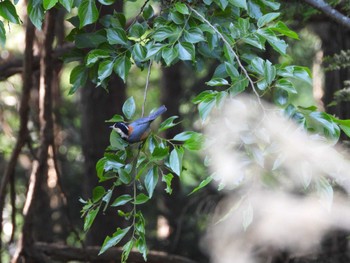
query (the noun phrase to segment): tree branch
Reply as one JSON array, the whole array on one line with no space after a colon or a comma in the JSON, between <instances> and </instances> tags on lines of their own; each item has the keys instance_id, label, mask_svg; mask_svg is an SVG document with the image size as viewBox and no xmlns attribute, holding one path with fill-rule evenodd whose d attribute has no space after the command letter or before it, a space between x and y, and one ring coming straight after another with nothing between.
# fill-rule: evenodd
<instances>
[{"instance_id":1,"label":"tree branch","mask_svg":"<svg viewBox=\"0 0 350 263\"><path fill-rule=\"evenodd\" d=\"M108 249L104 254L98 255L101 248L96 246L90 246L85 248L78 248L60 244L51 244L39 242L36 242L32 248L37 252L34 254L38 254L44 255L50 259L65 262L74 260L75 261L103 262L120 262L123 250L120 248L115 247ZM164 252L153 251L149 251L147 255L147 262L150 263L197 263L191 260L180 256L168 254ZM145 262L141 254L135 251L131 251L130 256L129 254L128 262L139 263L143 263Z\"/></svg>"},{"instance_id":2,"label":"tree branch","mask_svg":"<svg viewBox=\"0 0 350 263\"><path fill-rule=\"evenodd\" d=\"M20 102L19 114L20 120L20 125L18 134L18 138L3 176L1 180L0 189L0 227L3 219L2 214L4 206L6 194L6 189L9 181L14 181L15 171L16 166L19 155L28 138L28 130L27 125L29 117L29 110L30 93L32 86L32 75L33 53L34 33L35 29L33 24L28 20L26 29L25 44L25 49L24 58L22 62L24 71L23 79L22 94ZM0 228L0 238L1 236L2 228ZM15 207L13 207L13 214L15 211ZM0 250L1 248L1 237L0 239ZM14 203L14 200L11 201ZM1 257L0 260L1 263Z\"/></svg>"},{"instance_id":3,"label":"tree branch","mask_svg":"<svg viewBox=\"0 0 350 263\"><path fill-rule=\"evenodd\" d=\"M333 8L327 3L323 0L302 0L305 2L316 9L320 11L333 20L338 23L344 26L349 29L350 29L350 18L344 15L335 9Z\"/></svg>"}]
</instances>

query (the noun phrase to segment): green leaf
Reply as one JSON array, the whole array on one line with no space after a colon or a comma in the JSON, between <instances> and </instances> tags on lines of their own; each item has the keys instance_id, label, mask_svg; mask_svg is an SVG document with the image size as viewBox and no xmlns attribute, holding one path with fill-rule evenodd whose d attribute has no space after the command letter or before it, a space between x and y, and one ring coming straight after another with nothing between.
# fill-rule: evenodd
<instances>
[{"instance_id":1,"label":"green leaf","mask_svg":"<svg viewBox=\"0 0 350 263\"><path fill-rule=\"evenodd\" d=\"M152 38L157 41L161 42L170 37L174 34L174 29L169 26L162 26L164 27L157 28L153 34L152 33Z\"/></svg>"},{"instance_id":2,"label":"green leaf","mask_svg":"<svg viewBox=\"0 0 350 263\"><path fill-rule=\"evenodd\" d=\"M139 39L145 34L147 28L144 25L137 22L135 23L131 26L131 27L129 31L129 36L134 38Z\"/></svg>"},{"instance_id":3,"label":"green leaf","mask_svg":"<svg viewBox=\"0 0 350 263\"><path fill-rule=\"evenodd\" d=\"M279 88L283 89L288 92L293 94L297 94L297 91L294 86L292 82L285 78L281 78L283 79L279 79L276 83L275 86Z\"/></svg>"},{"instance_id":4,"label":"green leaf","mask_svg":"<svg viewBox=\"0 0 350 263\"><path fill-rule=\"evenodd\" d=\"M286 53L287 46L288 46L284 40L278 38L271 29L258 29L257 31L257 35L258 34L265 38L268 42L273 48L275 50L282 55L285 55Z\"/></svg>"},{"instance_id":5,"label":"green leaf","mask_svg":"<svg viewBox=\"0 0 350 263\"><path fill-rule=\"evenodd\" d=\"M136 247L141 254L142 254L144 261L147 261L147 248L146 241L144 235L139 235L141 236L137 239L136 243Z\"/></svg>"},{"instance_id":6,"label":"green leaf","mask_svg":"<svg viewBox=\"0 0 350 263\"><path fill-rule=\"evenodd\" d=\"M243 8L243 9L247 10L248 6L247 8L247 4L246 0L229 0L229 2L233 5L237 7Z\"/></svg>"},{"instance_id":7,"label":"green leaf","mask_svg":"<svg viewBox=\"0 0 350 263\"><path fill-rule=\"evenodd\" d=\"M179 58L179 59L184 61L189 60L193 60L195 56L195 51L194 46L192 43L184 42L179 43L174 47L178 50Z\"/></svg>"},{"instance_id":8,"label":"green leaf","mask_svg":"<svg viewBox=\"0 0 350 263\"><path fill-rule=\"evenodd\" d=\"M264 75L265 67L265 62L262 58L258 57L257 57L252 60L251 61L250 65L253 71L254 72L258 73L260 75Z\"/></svg>"},{"instance_id":9,"label":"green leaf","mask_svg":"<svg viewBox=\"0 0 350 263\"><path fill-rule=\"evenodd\" d=\"M259 18L257 24L259 28L260 28L266 25L277 18L278 17L280 16L280 13L269 13Z\"/></svg>"},{"instance_id":10,"label":"green leaf","mask_svg":"<svg viewBox=\"0 0 350 263\"><path fill-rule=\"evenodd\" d=\"M273 26L269 28L282 34L288 37L299 40L298 34L295 32L289 29L283 22L279 21Z\"/></svg>"},{"instance_id":11,"label":"green leaf","mask_svg":"<svg viewBox=\"0 0 350 263\"><path fill-rule=\"evenodd\" d=\"M82 0L79 6L78 7L78 15L80 22L80 28L84 27L85 26L96 22L99 16L98 9L97 9L95 0Z\"/></svg>"},{"instance_id":12,"label":"green leaf","mask_svg":"<svg viewBox=\"0 0 350 263\"><path fill-rule=\"evenodd\" d=\"M98 213L100 206L97 207L97 208L89 210L85 217L84 222L84 230L85 232L89 230L95 219Z\"/></svg>"},{"instance_id":13,"label":"green leaf","mask_svg":"<svg viewBox=\"0 0 350 263\"><path fill-rule=\"evenodd\" d=\"M179 2L178 1L175 5L176 10L180 13L186 15L190 14L189 13L189 11L187 7L184 3Z\"/></svg>"},{"instance_id":14,"label":"green leaf","mask_svg":"<svg viewBox=\"0 0 350 263\"><path fill-rule=\"evenodd\" d=\"M119 115L120 114L115 114L112 118L105 121L106 122L120 122L124 121L124 120L123 116Z\"/></svg>"},{"instance_id":15,"label":"green leaf","mask_svg":"<svg viewBox=\"0 0 350 263\"><path fill-rule=\"evenodd\" d=\"M334 193L333 192L333 188L327 179L323 177L320 177L317 181L316 186L318 196L319 194L321 204L325 207L326 207L328 211L330 211L332 206Z\"/></svg>"},{"instance_id":16,"label":"green leaf","mask_svg":"<svg viewBox=\"0 0 350 263\"><path fill-rule=\"evenodd\" d=\"M167 47L162 50L162 57L164 60L167 66L171 65L174 60L179 57L178 49L170 47Z\"/></svg>"},{"instance_id":17,"label":"green leaf","mask_svg":"<svg viewBox=\"0 0 350 263\"><path fill-rule=\"evenodd\" d=\"M69 12L70 12L73 6L74 2L74 0L59 0L59 3Z\"/></svg>"},{"instance_id":18,"label":"green leaf","mask_svg":"<svg viewBox=\"0 0 350 263\"><path fill-rule=\"evenodd\" d=\"M94 188L93 191L93 196L92 198L94 202L96 202L100 200L103 196L105 194L105 190L102 186L98 186Z\"/></svg>"},{"instance_id":19,"label":"green leaf","mask_svg":"<svg viewBox=\"0 0 350 263\"><path fill-rule=\"evenodd\" d=\"M117 75L121 77L121 78L124 82L125 83L131 67L131 63L129 57L128 57L125 55L120 57L115 61L114 66L114 70Z\"/></svg>"},{"instance_id":20,"label":"green leaf","mask_svg":"<svg viewBox=\"0 0 350 263\"><path fill-rule=\"evenodd\" d=\"M94 65L97 61L101 59L108 58L110 57L110 55L109 51L102 49L95 49L91 51L87 54L85 66L90 67Z\"/></svg>"},{"instance_id":21,"label":"green leaf","mask_svg":"<svg viewBox=\"0 0 350 263\"><path fill-rule=\"evenodd\" d=\"M159 126L158 132L160 132L168 129L173 127L177 125L179 123L174 123L174 120L178 118L178 116L174 116L170 117L161 123Z\"/></svg>"},{"instance_id":22,"label":"green leaf","mask_svg":"<svg viewBox=\"0 0 350 263\"><path fill-rule=\"evenodd\" d=\"M43 0L43 6L45 10L48 10L55 6L58 2L58 0Z\"/></svg>"},{"instance_id":23,"label":"green leaf","mask_svg":"<svg viewBox=\"0 0 350 263\"><path fill-rule=\"evenodd\" d=\"M350 127L347 125L339 125L339 126L344 133L349 137L350 137Z\"/></svg>"},{"instance_id":24,"label":"green leaf","mask_svg":"<svg viewBox=\"0 0 350 263\"><path fill-rule=\"evenodd\" d=\"M149 198L152 198L154 190L158 182L159 175L158 174L158 168L155 164L147 173L144 181L145 187L148 193Z\"/></svg>"},{"instance_id":25,"label":"green leaf","mask_svg":"<svg viewBox=\"0 0 350 263\"><path fill-rule=\"evenodd\" d=\"M192 28L191 28L187 31L184 32L184 39L186 42L193 43L197 43L205 40L203 33L198 27L194 27Z\"/></svg>"},{"instance_id":26,"label":"green leaf","mask_svg":"<svg viewBox=\"0 0 350 263\"><path fill-rule=\"evenodd\" d=\"M157 160L162 160L166 157L167 157L169 152L169 148L167 147L163 148L158 146L156 147L155 147L152 153L152 157L151 159L152 161Z\"/></svg>"},{"instance_id":27,"label":"green leaf","mask_svg":"<svg viewBox=\"0 0 350 263\"><path fill-rule=\"evenodd\" d=\"M135 101L133 97L134 96L131 96L125 101L122 107L122 110L124 114L127 119L132 119L132 118L134 115L136 110L136 106Z\"/></svg>"},{"instance_id":28,"label":"green leaf","mask_svg":"<svg viewBox=\"0 0 350 263\"><path fill-rule=\"evenodd\" d=\"M213 179L211 176L209 176L200 183L199 186L198 186L192 190L189 194L190 195L191 195L196 192L203 188L210 183Z\"/></svg>"},{"instance_id":29,"label":"green leaf","mask_svg":"<svg viewBox=\"0 0 350 263\"><path fill-rule=\"evenodd\" d=\"M116 1L114 0L97 0L103 5L108 5L106 6L111 5Z\"/></svg>"},{"instance_id":30,"label":"green leaf","mask_svg":"<svg viewBox=\"0 0 350 263\"><path fill-rule=\"evenodd\" d=\"M183 141L185 142L183 146L187 149L190 150L198 150L201 148L202 148L204 141L204 136L201 134L196 132L190 131L186 131L176 135L172 140L177 141Z\"/></svg>"},{"instance_id":31,"label":"green leaf","mask_svg":"<svg viewBox=\"0 0 350 263\"><path fill-rule=\"evenodd\" d=\"M214 0L215 3L223 10L225 10L228 4L228 0Z\"/></svg>"},{"instance_id":32,"label":"green leaf","mask_svg":"<svg viewBox=\"0 0 350 263\"><path fill-rule=\"evenodd\" d=\"M216 100L217 99L213 98L208 100L207 99L199 103L198 108L199 114L203 122L206 120L209 115L209 114L213 108L216 104Z\"/></svg>"},{"instance_id":33,"label":"green leaf","mask_svg":"<svg viewBox=\"0 0 350 263\"><path fill-rule=\"evenodd\" d=\"M129 240L123 247L123 249L121 261L122 263L126 263L128 258L131 251L134 246L134 242L135 243L133 239Z\"/></svg>"},{"instance_id":34,"label":"green leaf","mask_svg":"<svg viewBox=\"0 0 350 263\"><path fill-rule=\"evenodd\" d=\"M132 55L135 61L144 61L146 57L147 53L147 51L145 47L138 43L137 42L134 46L132 53Z\"/></svg>"},{"instance_id":35,"label":"green leaf","mask_svg":"<svg viewBox=\"0 0 350 263\"><path fill-rule=\"evenodd\" d=\"M148 47L147 54L145 60L148 59L152 58L153 57L158 54L159 50L160 52L161 50L164 46L160 44L151 43L153 44L146 46Z\"/></svg>"},{"instance_id":36,"label":"green leaf","mask_svg":"<svg viewBox=\"0 0 350 263\"><path fill-rule=\"evenodd\" d=\"M236 67L230 63L229 62L225 62L224 65L225 65L225 69L227 73L231 78L231 79L235 79L235 78L239 77L240 74L239 73Z\"/></svg>"},{"instance_id":37,"label":"green leaf","mask_svg":"<svg viewBox=\"0 0 350 263\"><path fill-rule=\"evenodd\" d=\"M273 10L278 10L280 7L280 3L276 2L273 0L274 1L268 0L261 0L263 4L269 7Z\"/></svg>"},{"instance_id":38,"label":"green leaf","mask_svg":"<svg viewBox=\"0 0 350 263\"><path fill-rule=\"evenodd\" d=\"M113 45L116 44L124 45L128 45L128 40L124 29L117 27L119 28L110 28L106 29L107 37L109 44Z\"/></svg>"},{"instance_id":39,"label":"green leaf","mask_svg":"<svg viewBox=\"0 0 350 263\"><path fill-rule=\"evenodd\" d=\"M171 194L172 194L171 182L174 176L170 173L167 174L162 176L162 181L166 183L166 190L165 188L166 193Z\"/></svg>"},{"instance_id":40,"label":"green leaf","mask_svg":"<svg viewBox=\"0 0 350 263\"><path fill-rule=\"evenodd\" d=\"M272 83L274 80L276 76L276 69L269 60L265 60L267 61L264 64L264 77L268 85Z\"/></svg>"},{"instance_id":41,"label":"green leaf","mask_svg":"<svg viewBox=\"0 0 350 263\"><path fill-rule=\"evenodd\" d=\"M141 204L146 203L149 199L150 198L146 195L142 193L138 194L136 197L136 201L135 199L134 204L138 205Z\"/></svg>"},{"instance_id":42,"label":"green leaf","mask_svg":"<svg viewBox=\"0 0 350 263\"><path fill-rule=\"evenodd\" d=\"M177 147L175 147L171 152L169 158L169 166L173 172L179 176L180 176L182 169L182 161L184 152L183 148Z\"/></svg>"},{"instance_id":43,"label":"green leaf","mask_svg":"<svg viewBox=\"0 0 350 263\"><path fill-rule=\"evenodd\" d=\"M4 0L0 2L0 16L9 21L16 24L20 24L20 20L15 7L10 0Z\"/></svg>"},{"instance_id":44,"label":"green leaf","mask_svg":"<svg viewBox=\"0 0 350 263\"><path fill-rule=\"evenodd\" d=\"M123 195L122 195L116 198L110 206L114 207L121 206L129 202L133 199L129 194L125 194Z\"/></svg>"},{"instance_id":45,"label":"green leaf","mask_svg":"<svg viewBox=\"0 0 350 263\"><path fill-rule=\"evenodd\" d=\"M154 16L154 12L152 6L150 5L148 5L144 8L143 13L142 15L145 20L147 20L153 17Z\"/></svg>"},{"instance_id":46,"label":"green leaf","mask_svg":"<svg viewBox=\"0 0 350 263\"><path fill-rule=\"evenodd\" d=\"M5 46L6 38L6 33L3 22L0 19L0 44L3 48Z\"/></svg>"},{"instance_id":47,"label":"green leaf","mask_svg":"<svg viewBox=\"0 0 350 263\"><path fill-rule=\"evenodd\" d=\"M131 227L126 227L128 228L122 229L118 228L116 232L114 233L112 237L107 236L100 250L98 255L100 255L110 248L117 245L129 231Z\"/></svg>"},{"instance_id":48,"label":"green leaf","mask_svg":"<svg viewBox=\"0 0 350 263\"><path fill-rule=\"evenodd\" d=\"M118 133L113 130L110 135L110 144L112 148L112 149L121 150L125 150L125 147L129 144L124 140L122 139Z\"/></svg>"},{"instance_id":49,"label":"green leaf","mask_svg":"<svg viewBox=\"0 0 350 263\"><path fill-rule=\"evenodd\" d=\"M44 9L42 5L42 1L40 0L28 0L27 9L28 14L30 19L37 29L41 30L43 18L44 18Z\"/></svg>"},{"instance_id":50,"label":"green leaf","mask_svg":"<svg viewBox=\"0 0 350 263\"><path fill-rule=\"evenodd\" d=\"M109 59L108 59L99 63L98 72L98 85L99 85L107 78L111 75L113 71L114 61Z\"/></svg>"},{"instance_id":51,"label":"green leaf","mask_svg":"<svg viewBox=\"0 0 350 263\"><path fill-rule=\"evenodd\" d=\"M220 78L214 78L212 79L208 82L206 82L206 85L211 86L220 86L229 85L229 83L226 79Z\"/></svg>"},{"instance_id":52,"label":"green leaf","mask_svg":"<svg viewBox=\"0 0 350 263\"><path fill-rule=\"evenodd\" d=\"M101 44L106 42L107 40L105 34L103 30L99 30L92 33L81 33L75 36L75 41L76 47L81 49L86 48L95 48L99 46Z\"/></svg>"},{"instance_id":53,"label":"green leaf","mask_svg":"<svg viewBox=\"0 0 350 263\"><path fill-rule=\"evenodd\" d=\"M84 65L78 65L71 71L70 78L70 83L74 85L73 86L70 90L69 93L70 95L76 92L76 90L80 87L84 86L86 82L88 77L88 73Z\"/></svg>"}]
</instances>

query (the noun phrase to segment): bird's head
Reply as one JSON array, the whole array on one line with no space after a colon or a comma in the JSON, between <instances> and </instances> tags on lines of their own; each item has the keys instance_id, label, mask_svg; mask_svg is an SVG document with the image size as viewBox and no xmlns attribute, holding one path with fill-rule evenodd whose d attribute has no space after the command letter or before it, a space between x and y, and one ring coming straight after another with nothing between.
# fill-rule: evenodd
<instances>
[{"instance_id":1,"label":"bird's head","mask_svg":"<svg viewBox=\"0 0 350 263\"><path fill-rule=\"evenodd\" d=\"M126 139L129 137L129 128L127 124L123 122L117 122L113 125L109 127L111 128L118 133L121 137L121 138Z\"/></svg>"}]
</instances>

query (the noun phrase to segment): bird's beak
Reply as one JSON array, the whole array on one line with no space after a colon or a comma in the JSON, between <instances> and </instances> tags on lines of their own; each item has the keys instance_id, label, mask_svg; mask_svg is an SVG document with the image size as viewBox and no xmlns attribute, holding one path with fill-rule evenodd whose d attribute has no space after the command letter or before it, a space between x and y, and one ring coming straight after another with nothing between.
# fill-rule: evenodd
<instances>
[{"instance_id":1,"label":"bird's beak","mask_svg":"<svg viewBox=\"0 0 350 263\"><path fill-rule=\"evenodd\" d=\"M114 128L114 125L110 126L108 127L112 129Z\"/></svg>"}]
</instances>

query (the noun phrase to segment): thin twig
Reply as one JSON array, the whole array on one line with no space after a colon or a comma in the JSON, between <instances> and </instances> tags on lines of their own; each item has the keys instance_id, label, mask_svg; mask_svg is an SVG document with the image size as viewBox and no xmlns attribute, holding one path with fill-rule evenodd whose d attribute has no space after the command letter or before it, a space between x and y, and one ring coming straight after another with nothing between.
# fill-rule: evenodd
<instances>
[{"instance_id":1,"label":"thin twig","mask_svg":"<svg viewBox=\"0 0 350 263\"><path fill-rule=\"evenodd\" d=\"M147 97L148 88L149 84L150 74L151 76L151 70L153 62L154 61L150 61L149 65L148 70L146 81L144 93L144 98L142 106L142 112L141 117L143 117L144 116L145 108Z\"/></svg>"},{"instance_id":2,"label":"thin twig","mask_svg":"<svg viewBox=\"0 0 350 263\"><path fill-rule=\"evenodd\" d=\"M142 7L141 8L139 12L134 19L127 28L126 30L128 30L134 23L135 25L135 23L138 19L140 15L141 15L144 10L146 6L150 0L146 0Z\"/></svg>"},{"instance_id":3,"label":"thin twig","mask_svg":"<svg viewBox=\"0 0 350 263\"><path fill-rule=\"evenodd\" d=\"M223 34L214 26L203 16L197 11L190 6L188 4L188 8L193 12L199 17L201 18L203 22L205 22L208 26L214 30L226 45L229 50L235 58L236 59L239 66L248 80L251 86L253 91L257 97L257 99L261 107L264 109L264 107L261 102L260 96L256 89L253 81L250 77L249 74L243 65L240 59L237 54L233 49Z\"/></svg>"}]
</instances>

